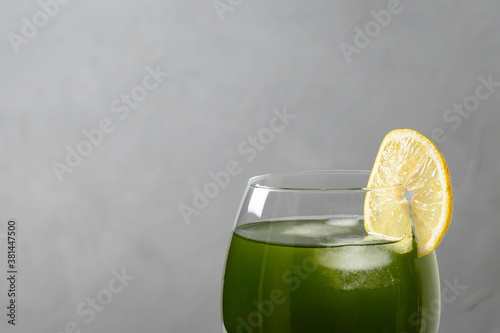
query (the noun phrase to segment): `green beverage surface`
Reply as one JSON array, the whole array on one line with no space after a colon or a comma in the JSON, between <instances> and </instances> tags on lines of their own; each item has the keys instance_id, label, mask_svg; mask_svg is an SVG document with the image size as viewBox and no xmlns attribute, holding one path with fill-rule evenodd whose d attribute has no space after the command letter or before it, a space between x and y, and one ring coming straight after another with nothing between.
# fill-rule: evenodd
<instances>
[{"instance_id":1,"label":"green beverage surface","mask_svg":"<svg viewBox=\"0 0 500 333\"><path fill-rule=\"evenodd\" d=\"M332 218L271 221L248 224L236 228L232 238L227 260L223 288L223 323L227 333L274 332L278 333L351 332L392 332L397 333L436 332L438 323L439 287L436 259L434 253L418 259L415 250L401 255L392 251L391 243L396 241L370 236L364 231L363 220L355 216L337 216Z\"/></svg>"}]
</instances>

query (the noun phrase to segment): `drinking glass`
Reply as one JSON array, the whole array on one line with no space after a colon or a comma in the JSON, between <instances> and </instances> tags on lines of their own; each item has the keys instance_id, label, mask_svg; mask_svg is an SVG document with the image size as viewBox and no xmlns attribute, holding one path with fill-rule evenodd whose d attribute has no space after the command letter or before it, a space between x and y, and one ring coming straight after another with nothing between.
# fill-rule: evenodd
<instances>
[{"instance_id":1,"label":"drinking glass","mask_svg":"<svg viewBox=\"0 0 500 333\"><path fill-rule=\"evenodd\" d=\"M437 261L434 251L423 257L417 257L415 239L411 249L404 253L398 250L405 237L392 238L367 234L364 227L364 203L367 192L380 189L366 189L370 171L314 171L260 176L250 179L236 220L225 266L222 299L222 317L224 333L278 333L353 332L436 333L439 325L440 295Z\"/></svg>"}]
</instances>

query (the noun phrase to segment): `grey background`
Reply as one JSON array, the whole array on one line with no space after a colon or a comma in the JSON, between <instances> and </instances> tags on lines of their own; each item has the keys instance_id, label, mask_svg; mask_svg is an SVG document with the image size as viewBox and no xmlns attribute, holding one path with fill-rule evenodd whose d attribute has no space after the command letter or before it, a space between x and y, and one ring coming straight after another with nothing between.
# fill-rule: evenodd
<instances>
[{"instance_id":1,"label":"grey background","mask_svg":"<svg viewBox=\"0 0 500 333\"><path fill-rule=\"evenodd\" d=\"M339 45L343 42L354 45L355 28L374 20L369 11L387 8L388 1L232 1L231 9L220 18L211 1L170 0L120 1L74 1L59 5L59 11L15 52L8 33L21 35L24 22L42 9L35 0L0 3L0 197L0 232L5 233L7 218L18 220L18 319L16 328L6 324L5 310L0 311L1 332L64 332L68 323L86 332L220 332L220 291L224 259L235 215L248 177L262 173L322 169L370 169L383 136L394 128L412 128L433 138L433 130L440 127L448 138L438 145L449 164L454 187L455 209L452 225L437 251L443 288L448 288L439 332L500 332L499 222L498 218L500 158L500 87L458 124L445 119L445 111L474 93L480 75L500 83L500 2L493 0L467 1L401 0L402 11L347 63ZM192 205L194 191L212 181L209 174L223 170L231 159L239 163L242 171L187 223L179 211L180 204ZM59 183L52 162L65 163L67 145L74 148L85 138L81 131L95 129L105 117L116 127ZM170 73L123 121L112 109L111 102L141 84L148 67ZM237 148L269 126L274 109L285 110L296 117L249 161ZM105 293L116 269L134 277L88 324L76 311L80 304ZM1 276L5 275L5 239L1 239ZM2 277L0 300L4 309L7 285ZM449 283L462 286L450 293Z\"/></svg>"}]
</instances>

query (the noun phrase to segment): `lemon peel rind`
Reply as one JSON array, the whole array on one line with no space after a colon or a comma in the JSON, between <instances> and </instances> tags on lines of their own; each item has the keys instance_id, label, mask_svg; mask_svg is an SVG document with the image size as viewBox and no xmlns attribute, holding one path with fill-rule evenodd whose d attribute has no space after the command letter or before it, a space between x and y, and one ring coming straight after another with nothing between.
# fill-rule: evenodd
<instances>
[{"instance_id":1,"label":"lemon peel rind","mask_svg":"<svg viewBox=\"0 0 500 333\"><path fill-rule=\"evenodd\" d=\"M395 185L402 185L408 190L409 181L415 181L414 174L418 172L426 174L422 169L435 167L437 173L437 179L441 185L440 189L442 194L441 201L437 203L441 207L439 219L431 230L435 230L439 232L431 232L431 237L423 244L419 243L419 238L422 234L424 227L419 219L419 209L413 209L419 194L434 183L428 181L413 189L412 210L413 224L417 218L417 223L413 225L416 240L418 257L422 257L433 251L440 243L449 226L453 210L453 198L450 174L446 161L433 142L425 136L411 129L397 129L388 133L383 140L378 151L368 182L367 188L373 188L381 185L386 187L391 185L380 183L391 181ZM411 149L422 155L420 159L414 160L414 166L410 175L401 175L400 172L408 161L400 160L404 155L399 153L401 149ZM370 233L376 233L373 222L373 208L370 204L373 196L370 190L365 197L365 230ZM399 247L394 249L399 253L405 253L412 250L411 237L401 243ZM381 165L385 162L392 162L397 161L396 165ZM422 161L433 164L418 166ZM379 174L378 170L385 170L386 174ZM386 161L384 154L393 158ZM406 140L411 140L415 143L409 144ZM409 232L413 230L410 224Z\"/></svg>"}]
</instances>

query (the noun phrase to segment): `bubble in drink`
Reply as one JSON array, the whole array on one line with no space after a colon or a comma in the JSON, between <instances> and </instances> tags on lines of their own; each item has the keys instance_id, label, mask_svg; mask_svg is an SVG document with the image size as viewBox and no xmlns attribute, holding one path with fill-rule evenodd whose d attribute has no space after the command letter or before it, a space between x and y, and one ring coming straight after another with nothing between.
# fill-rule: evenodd
<instances>
[{"instance_id":1,"label":"bubble in drink","mask_svg":"<svg viewBox=\"0 0 500 333\"><path fill-rule=\"evenodd\" d=\"M278 220L257 222L240 226L235 230L228 255L223 287L223 322L228 333L244 332L254 330L262 333L281 332L303 333L336 331L341 332L419 332L418 326L412 325L408 318L427 309L435 295L427 295L421 290L434 290L422 285L435 279L420 274L437 275L437 270L431 257L417 258L415 250L402 255L391 251L391 244L397 241L366 234L361 217L341 215L319 218Z\"/></svg>"}]
</instances>

